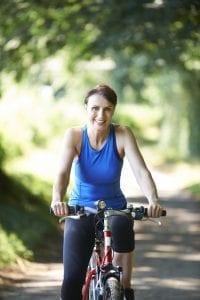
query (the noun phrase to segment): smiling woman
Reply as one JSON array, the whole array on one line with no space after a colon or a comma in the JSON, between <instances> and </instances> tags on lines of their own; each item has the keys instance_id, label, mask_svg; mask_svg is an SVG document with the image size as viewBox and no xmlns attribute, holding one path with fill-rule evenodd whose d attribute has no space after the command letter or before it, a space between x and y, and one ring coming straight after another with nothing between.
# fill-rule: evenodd
<instances>
[{"instance_id":1,"label":"smiling woman","mask_svg":"<svg viewBox=\"0 0 200 300\"><path fill-rule=\"evenodd\" d=\"M108 101L102 96L97 94L93 94L95 95L90 96L90 101L86 105L86 109L88 117L88 123L87 125L88 129L88 133L90 144L94 149L99 150L103 147L107 138L109 133L108 129L111 122L115 107L115 106Z\"/></svg>"},{"instance_id":2,"label":"smiling woman","mask_svg":"<svg viewBox=\"0 0 200 300\"><path fill-rule=\"evenodd\" d=\"M117 97L116 93L112 89L105 85L99 85L89 91L85 98L85 106L88 116L88 128L90 144L94 149L99 150L103 147L107 137L108 137L108 132L109 124L111 123L117 101ZM97 131L95 134L93 131L94 129ZM100 138L96 133L99 132ZM103 135L102 133L103 130Z\"/></svg>"},{"instance_id":3,"label":"smiling woman","mask_svg":"<svg viewBox=\"0 0 200 300\"><path fill-rule=\"evenodd\" d=\"M64 201L64 199L70 179L72 163L74 163L75 180L69 200L69 205L74 206L79 205L94 208L97 200L102 199L106 202L107 207L115 209L122 209L128 205L120 184L124 156L126 156L138 183L149 202L149 216L154 217L159 217L162 210L160 206L155 184L150 173L138 148L134 135L129 127L112 123L112 118L114 114L117 101L117 96L114 90L107 85L101 84L91 89L87 94L84 101L87 117L87 124L83 126L70 128L66 132L64 140L62 153L53 189L53 193L51 207L55 215L60 216L68 215L68 207ZM65 224L63 257L64 265L64 278L62 286L61 295L62 299L81 299L81 292L85 277L87 267L94 244L95 235L94 214L85 219L78 220L67 219ZM132 219L127 222L126 218L116 217L112 225L114 258L113 263L123 268L123 284L125 291L126 300L134 300L134 293L131 288L132 256L134 248L134 235Z\"/></svg>"}]
</instances>

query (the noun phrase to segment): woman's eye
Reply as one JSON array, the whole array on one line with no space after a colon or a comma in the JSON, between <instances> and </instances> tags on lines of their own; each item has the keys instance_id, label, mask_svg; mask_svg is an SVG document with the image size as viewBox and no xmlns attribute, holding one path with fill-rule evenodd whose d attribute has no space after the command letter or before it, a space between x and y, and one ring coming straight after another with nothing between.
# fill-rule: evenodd
<instances>
[{"instance_id":1,"label":"woman's eye","mask_svg":"<svg viewBox=\"0 0 200 300\"><path fill-rule=\"evenodd\" d=\"M112 112L112 108L111 107L107 107L103 109L103 112L110 112L108 113ZM100 110L102 108L97 107L99 106L95 106L90 109L95 112L96 112Z\"/></svg>"}]
</instances>

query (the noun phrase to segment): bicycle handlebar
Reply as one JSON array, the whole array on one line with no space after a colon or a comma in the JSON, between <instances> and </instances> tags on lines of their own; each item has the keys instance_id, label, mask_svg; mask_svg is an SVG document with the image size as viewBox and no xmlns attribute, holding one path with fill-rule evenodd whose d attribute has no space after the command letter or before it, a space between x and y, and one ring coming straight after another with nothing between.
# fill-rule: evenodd
<instances>
[{"instance_id":1,"label":"bicycle handlebar","mask_svg":"<svg viewBox=\"0 0 200 300\"><path fill-rule=\"evenodd\" d=\"M132 208L134 207L127 208L123 210L117 210L109 209L105 210L105 214L108 216L121 216L128 215L132 214L131 215L134 220L142 220L144 218L148 218L148 209L146 207L142 206L138 207ZM162 212L161 216L166 216L166 210L163 209Z\"/></svg>"},{"instance_id":2,"label":"bicycle handlebar","mask_svg":"<svg viewBox=\"0 0 200 300\"><path fill-rule=\"evenodd\" d=\"M101 212L104 212L105 217L118 216L131 216L135 220L141 220L145 218L148 218L148 208L144 207L145 206L135 207L127 207L126 209L120 210L115 210L111 208L97 209L77 205L75 206L68 206L69 214L68 216L61 217L59 221L60 222L64 221L67 218L79 219L79 218L87 216L91 214L97 214ZM166 210L162 209L162 215L160 216L166 216Z\"/></svg>"}]
</instances>

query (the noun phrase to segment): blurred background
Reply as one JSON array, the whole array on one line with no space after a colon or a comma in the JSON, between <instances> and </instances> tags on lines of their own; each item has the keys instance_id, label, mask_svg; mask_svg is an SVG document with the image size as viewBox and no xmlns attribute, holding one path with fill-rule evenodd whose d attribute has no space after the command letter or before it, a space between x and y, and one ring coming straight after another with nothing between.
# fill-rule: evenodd
<instances>
[{"instance_id":1,"label":"blurred background","mask_svg":"<svg viewBox=\"0 0 200 300\"><path fill-rule=\"evenodd\" d=\"M0 5L0 42L1 48L0 67L1 73L0 94L0 268L4 268L23 259L38 261L56 261L60 255L62 229L57 225L57 221L49 214L52 187L62 139L67 127L83 124L85 119L83 101L86 91L99 83L107 83L115 89L118 95L118 104L114 121L131 126L148 166L155 176L158 188L161 194L177 191L185 191L198 201L200 197L200 98L200 33L199 20L200 6L199 1L185 0L128 0L124 1L110 0L39 0L1 0ZM125 191L128 196L134 196L136 189L131 185L132 175L125 169L127 176L123 181L123 186L130 180L129 189Z\"/></svg>"}]
</instances>

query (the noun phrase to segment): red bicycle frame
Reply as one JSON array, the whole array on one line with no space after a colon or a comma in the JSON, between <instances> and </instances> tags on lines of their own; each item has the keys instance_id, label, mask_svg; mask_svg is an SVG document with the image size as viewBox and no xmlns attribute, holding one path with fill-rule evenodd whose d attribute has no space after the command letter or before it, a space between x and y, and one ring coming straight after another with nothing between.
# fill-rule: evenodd
<instances>
[{"instance_id":1,"label":"red bicycle frame","mask_svg":"<svg viewBox=\"0 0 200 300\"><path fill-rule=\"evenodd\" d=\"M105 214L104 217L104 231L103 229L104 242L103 259L101 256L101 242L99 242L99 246L95 241L95 246L93 250L93 254L95 257L96 262L95 267L90 270L89 268L87 272L85 283L82 290L82 300L87 300L88 298L89 289L92 278L96 277L97 267L101 268L106 265L108 264L112 264L112 260L113 258L112 254L111 239L111 233L109 221L109 216Z\"/></svg>"},{"instance_id":2,"label":"red bicycle frame","mask_svg":"<svg viewBox=\"0 0 200 300\"><path fill-rule=\"evenodd\" d=\"M93 278L96 276L97 268L101 266L103 261L101 255L101 247L100 242L96 240L95 243L95 244L91 258L92 258L92 256L95 261L94 267L93 265L91 269L90 270L88 266L88 268L86 276L85 283L82 290L82 300L87 300L88 298L89 289L92 278Z\"/></svg>"}]
</instances>

